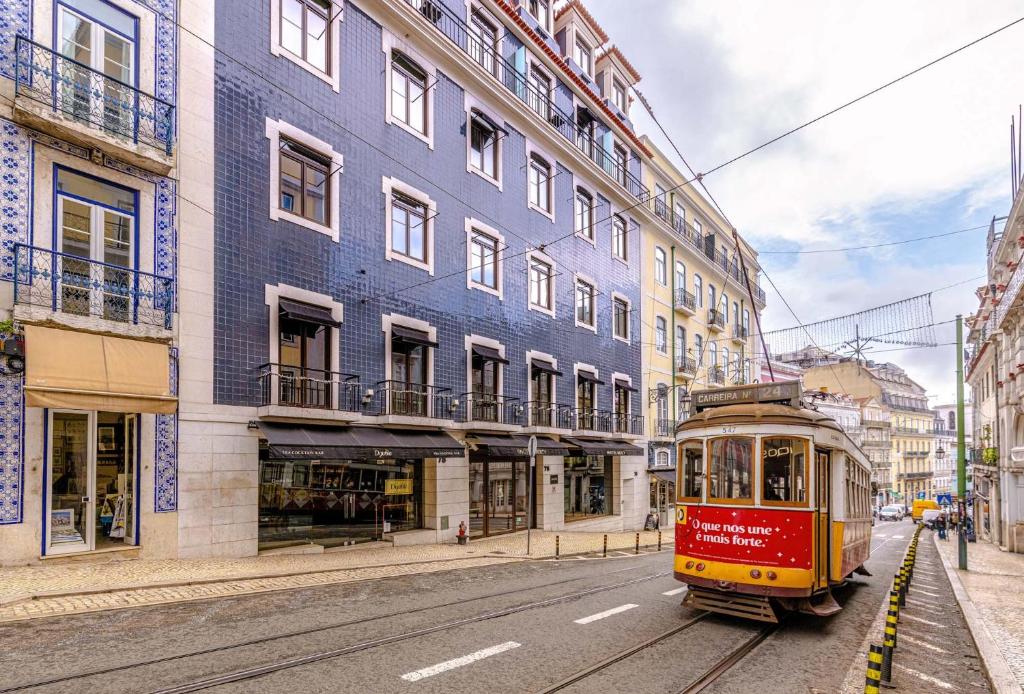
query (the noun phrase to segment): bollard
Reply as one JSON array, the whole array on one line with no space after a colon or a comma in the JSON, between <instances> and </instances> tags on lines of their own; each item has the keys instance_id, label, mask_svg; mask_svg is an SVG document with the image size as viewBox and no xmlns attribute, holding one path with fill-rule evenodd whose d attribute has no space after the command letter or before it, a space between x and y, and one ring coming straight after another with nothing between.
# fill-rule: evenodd
<instances>
[{"instance_id":1,"label":"bollard","mask_svg":"<svg viewBox=\"0 0 1024 694\"><path fill-rule=\"evenodd\" d=\"M556 534L555 541L555 558L559 560L560 552L560 536Z\"/></svg>"},{"instance_id":2,"label":"bollard","mask_svg":"<svg viewBox=\"0 0 1024 694\"><path fill-rule=\"evenodd\" d=\"M883 634L883 640L891 637L892 647L895 650L897 642L897 631L898 615L897 611L890 609L887 613Z\"/></svg>"},{"instance_id":3,"label":"bollard","mask_svg":"<svg viewBox=\"0 0 1024 694\"><path fill-rule=\"evenodd\" d=\"M659 529L658 531L658 535L657 550L660 552L662 549L662 533Z\"/></svg>"},{"instance_id":4,"label":"bollard","mask_svg":"<svg viewBox=\"0 0 1024 694\"><path fill-rule=\"evenodd\" d=\"M895 631L891 638L887 633L883 642L882 657L882 664L880 682L881 686L888 688L894 688L895 686L892 682L892 668L893 650L895 647ZM889 631L887 626L886 631Z\"/></svg>"},{"instance_id":5,"label":"bollard","mask_svg":"<svg viewBox=\"0 0 1024 694\"><path fill-rule=\"evenodd\" d=\"M898 577L899 583L899 597L898 604L901 608L906 605L906 588L902 573Z\"/></svg>"},{"instance_id":6,"label":"bollard","mask_svg":"<svg viewBox=\"0 0 1024 694\"><path fill-rule=\"evenodd\" d=\"M889 593L889 611L895 611L897 617L897 621L899 621L899 595L898 590L891 590Z\"/></svg>"},{"instance_id":7,"label":"bollard","mask_svg":"<svg viewBox=\"0 0 1024 694\"><path fill-rule=\"evenodd\" d=\"M608 537L606 533L603 537L603 557L605 558L607 557Z\"/></svg>"},{"instance_id":8,"label":"bollard","mask_svg":"<svg viewBox=\"0 0 1024 694\"><path fill-rule=\"evenodd\" d=\"M871 644L869 648L868 657L868 662L865 685L864 694L879 694L881 678L882 651L881 647Z\"/></svg>"},{"instance_id":9,"label":"bollard","mask_svg":"<svg viewBox=\"0 0 1024 694\"><path fill-rule=\"evenodd\" d=\"M640 538L640 532L636 533L635 548L635 554L639 554Z\"/></svg>"}]
</instances>

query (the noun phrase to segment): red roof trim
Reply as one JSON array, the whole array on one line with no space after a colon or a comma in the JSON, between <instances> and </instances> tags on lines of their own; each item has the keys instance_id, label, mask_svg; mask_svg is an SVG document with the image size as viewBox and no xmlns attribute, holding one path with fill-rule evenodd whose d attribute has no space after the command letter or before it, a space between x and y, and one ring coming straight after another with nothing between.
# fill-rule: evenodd
<instances>
[{"instance_id":1,"label":"red roof trim","mask_svg":"<svg viewBox=\"0 0 1024 694\"><path fill-rule=\"evenodd\" d=\"M614 56L618 58L629 74L634 80L634 82L640 82L642 77L632 64L628 60L617 46L613 45L603 51L601 55L597 58L598 61L606 57L610 57Z\"/></svg>"},{"instance_id":2,"label":"red roof trim","mask_svg":"<svg viewBox=\"0 0 1024 694\"><path fill-rule=\"evenodd\" d=\"M585 21L603 44L609 41L609 37L605 31L583 4L578 0L569 0L569 2L560 9L555 16L556 21L568 13L570 10L575 8L580 16Z\"/></svg>"},{"instance_id":3,"label":"red roof trim","mask_svg":"<svg viewBox=\"0 0 1024 694\"><path fill-rule=\"evenodd\" d=\"M562 72L588 96L592 99L600 110L613 122L617 123L634 145L646 156L650 158L652 154L633 131L626 127L614 112L606 105L601 97L593 92L588 85L571 70L567 66L563 58L552 50L546 43L519 15L508 3L508 0L495 0L498 7L505 11L506 15L534 41L536 45L561 68Z\"/></svg>"}]
</instances>

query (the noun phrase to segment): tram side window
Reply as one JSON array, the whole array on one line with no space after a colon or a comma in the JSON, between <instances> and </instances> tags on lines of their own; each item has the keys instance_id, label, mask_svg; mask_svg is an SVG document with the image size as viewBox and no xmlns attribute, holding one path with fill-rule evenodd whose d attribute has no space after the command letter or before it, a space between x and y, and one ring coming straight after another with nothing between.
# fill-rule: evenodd
<instances>
[{"instance_id":1,"label":"tram side window","mask_svg":"<svg viewBox=\"0 0 1024 694\"><path fill-rule=\"evenodd\" d=\"M763 478L762 501L766 504L805 504L807 500L806 491L806 478L807 442L802 439L773 437L762 439L762 452Z\"/></svg>"},{"instance_id":2,"label":"tram side window","mask_svg":"<svg viewBox=\"0 0 1024 694\"><path fill-rule=\"evenodd\" d=\"M752 502L753 455L754 443L753 438L737 437L716 438L710 442L710 484L709 489L710 501L735 501Z\"/></svg>"},{"instance_id":3,"label":"tram side window","mask_svg":"<svg viewBox=\"0 0 1024 694\"><path fill-rule=\"evenodd\" d=\"M681 500L699 501L702 497L704 477L704 467L703 444L699 441L686 441L679 445L680 477L679 487Z\"/></svg>"}]
</instances>

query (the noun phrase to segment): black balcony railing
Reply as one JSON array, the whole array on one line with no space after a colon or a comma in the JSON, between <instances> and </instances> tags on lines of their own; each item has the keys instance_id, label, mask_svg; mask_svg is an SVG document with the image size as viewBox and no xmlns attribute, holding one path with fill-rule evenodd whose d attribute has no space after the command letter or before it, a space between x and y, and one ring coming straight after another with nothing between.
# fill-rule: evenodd
<instances>
[{"instance_id":1,"label":"black balcony railing","mask_svg":"<svg viewBox=\"0 0 1024 694\"><path fill-rule=\"evenodd\" d=\"M155 148L169 155L173 149L174 106L121 81L19 35L16 39L16 63L15 68L16 94L40 103L75 120L107 133Z\"/></svg>"},{"instance_id":2,"label":"black balcony railing","mask_svg":"<svg viewBox=\"0 0 1024 694\"><path fill-rule=\"evenodd\" d=\"M420 417L439 419L452 419L458 404L450 388L433 386L424 384L390 380L376 383L378 410L379 415L390 415Z\"/></svg>"},{"instance_id":3,"label":"black balcony railing","mask_svg":"<svg viewBox=\"0 0 1024 694\"><path fill-rule=\"evenodd\" d=\"M723 313L715 309L710 309L708 312L708 327L720 330L724 330L725 326L725 321Z\"/></svg>"},{"instance_id":4,"label":"black balcony railing","mask_svg":"<svg viewBox=\"0 0 1024 694\"><path fill-rule=\"evenodd\" d=\"M314 409L356 412L360 411L361 388L358 376L336 372L267 362L259 367L258 380L261 406L278 405Z\"/></svg>"},{"instance_id":5,"label":"black balcony railing","mask_svg":"<svg viewBox=\"0 0 1024 694\"><path fill-rule=\"evenodd\" d=\"M573 429L574 410L571 406L543 401L530 401L525 404L528 426L557 428L562 429Z\"/></svg>"},{"instance_id":6,"label":"black balcony railing","mask_svg":"<svg viewBox=\"0 0 1024 694\"><path fill-rule=\"evenodd\" d=\"M670 419L660 419L654 420L654 436L659 437L674 437L677 421Z\"/></svg>"},{"instance_id":7,"label":"black balcony railing","mask_svg":"<svg viewBox=\"0 0 1024 694\"><path fill-rule=\"evenodd\" d=\"M579 126L576 118L562 110L553 101L550 93L529 80L526 64L518 67L498 53L495 46L485 44L463 19L439 0L404 0L451 41L498 80L506 89L529 107L615 180L632 196L642 201L649 200L649 191L634 174L628 170L628 162L622 161L598 142L587 128Z\"/></svg>"},{"instance_id":8,"label":"black balcony railing","mask_svg":"<svg viewBox=\"0 0 1024 694\"><path fill-rule=\"evenodd\" d=\"M576 408L573 415L574 423L573 429L591 431L610 433L613 431L613 413L609 411L599 410L587 408Z\"/></svg>"},{"instance_id":9,"label":"black balcony railing","mask_svg":"<svg viewBox=\"0 0 1024 694\"><path fill-rule=\"evenodd\" d=\"M656 215L663 220L671 224L672 222L672 214L664 197L654 197L654 210Z\"/></svg>"},{"instance_id":10,"label":"black balcony railing","mask_svg":"<svg viewBox=\"0 0 1024 694\"><path fill-rule=\"evenodd\" d=\"M695 374L697 370L697 365L695 359L681 355L676 355L675 359L676 367L676 371L685 374Z\"/></svg>"},{"instance_id":11,"label":"black balcony railing","mask_svg":"<svg viewBox=\"0 0 1024 694\"><path fill-rule=\"evenodd\" d=\"M124 323L151 325L171 329L174 309L174 285L172 279L120 266L101 262L78 256L15 243L14 248L14 304L45 307L54 312L99 318Z\"/></svg>"},{"instance_id":12,"label":"black balcony railing","mask_svg":"<svg viewBox=\"0 0 1024 694\"><path fill-rule=\"evenodd\" d=\"M725 375L724 370L720 367L712 367L708 369L708 379L709 383L719 385L724 385L725 381Z\"/></svg>"},{"instance_id":13,"label":"black balcony railing","mask_svg":"<svg viewBox=\"0 0 1024 694\"><path fill-rule=\"evenodd\" d=\"M686 310L692 313L696 313L696 298L694 294L684 289L677 289L675 292L675 308L678 309Z\"/></svg>"},{"instance_id":14,"label":"black balcony railing","mask_svg":"<svg viewBox=\"0 0 1024 694\"><path fill-rule=\"evenodd\" d=\"M738 324L734 324L732 327L732 335L734 339L739 340L745 340L749 337L748 330L745 326Z\"/></svg>"},{"instance_id":15,"label":"black balcony railing","mask_svg":"<svg viewBox=\"0 0 1024 694\"><path fill-rule=\"evenodd\" d=\"M899 479L908 480L918 480L931 478L933 475L933 473L929 471L927 472L920 472L900 473L898 476Z\"/></svg>"},{"instance_id":16,"label":"black balcony railing","mask_svg":"<svg viewBox=\"0 0 1024 694\"><path fill-rule=\"evenodd\" d=\"M636 415L625 413L612 413L612 429L614 433L642 436L644 433L644 417L641 415Z\"/></svg>"},{"instance_id":17,"label":"black balcony railing","mask_svg":"<svg viewBox=\"0 0 1024 694\"><path fill-rule=\"evenodd\" d=\"M457 419L463 422L492 423L501 424L522 425L525 420L525 408L518 398L483 392L467 392L458 396Z\"/></svg>"}]
</instances>

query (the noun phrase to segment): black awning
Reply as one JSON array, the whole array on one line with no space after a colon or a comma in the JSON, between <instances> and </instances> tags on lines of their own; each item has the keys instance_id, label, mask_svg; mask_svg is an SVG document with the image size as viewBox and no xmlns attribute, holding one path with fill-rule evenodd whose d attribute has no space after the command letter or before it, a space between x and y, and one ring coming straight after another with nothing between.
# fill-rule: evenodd
<instances>
[{"instance_id":1,"label":"black awning","mask_svg":"<svg viewBox=\"0 0 1024 694\"><path fill-rule=\"evenodd\" d=\"M382 459L464 457L465 448L445 432L393 430L367 427L337 427L305 426L273 422L259 422L259 428L268 441L267 456L273 460L340 459Z\"/></svg>"},{"instance_id":2,"label":"black awning","mask_svg":"<svg viewBox=\"0 0 1024 694\"><path fill-rule=\"evenodd\" d=\"M673 470L651 470L653 476L659 480L673 484L676 482L676 472Z\"/></svg>"},{"instance_id":3,"label":"black awning","mask_svg":"<svg viewBox=\"0 0 1024 694\"><path fill-rule=\"evenodd\" d=\"M402 342L436 348L438 343L429 339L429 335L425 332L397 325L392 325L391 330L392 334L392 338Z\"/></svg>"},{"instance_id":4,"label":"black awning","mask_svg":"<svg viewBox=\"0 0 1024 694\"><path fill-rule=\"evenodd\" d=\"M634 393L638 392L638 389L633 387L627 382L622 380L616 379L614 382L616 387L625 390L629 392Z\"/></svg>"},{"instance_id":5,"label":"black awning","mask_svg":"<svg viewBox=\"0 0 1024 694\"><path fill-rule=\"evenodd\" d=\"M283 298L278 299L280 313L283 318L317 324L327 327L339 327L340 323L334 319L331 310L324 307L308 304Z\"/></svg>"},{"instance_id":6,"label":"black awning","mask_svg":"<svg viewBox=\"0 0 1024 694\"><path fill-rule=\"evenodd\" d=\"M487 361L499 363L507 365L509 361L500 355L499 351L490 347L475 344L471 346L473 354Z\"/></svg>"},{"instance_id":7,"label":"black awning","mask_svg":"<svg viewBox=\"0 0 1024 694\"><path fill-rule=\"evenodd\" d=\"M529 437L519 436L486 436L478 435L470 437L467 441L477 447L479 451L484 452L484 457L507 458L525 458L529 457L528 448ZM545 437L537 437L537 455L566 455L570 449L570 445Z\"/></svg>"},{"instance_id":8,"label":"black awning","mask_svg":"<svg viewBox=\"0 0 1024 694\"><path fill-rule=\"evenodd\" d=\"M531 365L533 369L559 377L563 376L563 373L559 371L549 362L535 358L531 358Z\"/></svg>"},{"instance_id":9,"label":"black awning","mask_svg":"<svg viewBox=\"0 0 1024 694\"><path fill-rule=\"evenodd\" d=\"M645 449L641 448L620 440L597 440L565 437L564 441L574 447L571 454L580 455L608 455L623 456L646 455Z\"/></svg>"},{"instance_id":10,"label":"black awning","mask_svg":"<svg viewBox=\"0 0 1024 694\"><path fill-rule=\"evenodd\" d=\"M478 109L475 108L471 110L472 117L482 123L487 127L493 130L498 131L507 135L507 131L494 120Z\"/></svg>"},{"instance_id":11,"label":"black awning","mask_svg":"<svg viewBox=\"0 0 1024 694\"><path fill-rule=\"evenodd\" d=\"M597 120L593 113L585 106L578 106L576 111L577 125L586 126Z\"/></svg>"},{"instance_id":12,"label":"black awning","mask_svg":"<svg viewBox=\"0 0 1024 694\"><path fill-rule=\"evenodd\" d=\"M590 382L596 385L604 385L604 382L598 379L596 375L587 371L580 370L577 373L578 378L584 381Z\"/></svg>"}]
</instances>

